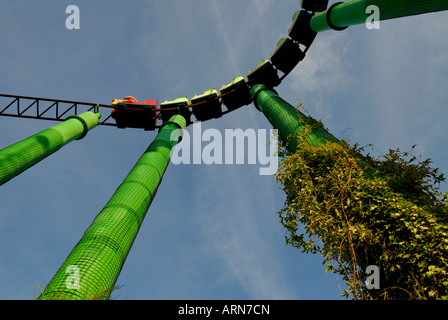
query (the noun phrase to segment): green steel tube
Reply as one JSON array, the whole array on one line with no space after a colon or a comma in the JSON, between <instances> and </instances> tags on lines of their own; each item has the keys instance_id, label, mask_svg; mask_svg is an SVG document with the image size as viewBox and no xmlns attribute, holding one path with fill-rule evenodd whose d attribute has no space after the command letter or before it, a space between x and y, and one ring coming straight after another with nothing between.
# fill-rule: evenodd
<instances>
[{"instance_id":1,"label":"green steel tube","mask_svg":"<svg viewBox=\"0 0 448 320\"><path fill-rule=\"evenodd\" d=\"M71 300L108 299L142 223L158 188L170 160L171 150L179 142L186 120L180 115L174 115L164 124L159 133L105 206L92 223L40 296L39 299L64 300Z\"/></svg>"},{"instance_id":2,"label":"green steel tube","mask_svg":"<svg viewBox=\"0 0 448 320\"><path fill-rule=\"evenodd\" d=\"M310 23L311 29L317 32L333 29L342 29L352 25L365 23L371 13L370 11L366 13L366 9L372 5L379 7L380 20L385 20L408 16L440 11L448 10L448 0L353 0L348 2L338 4L324 11L313 16ZM329 11L329 17L327 17Z\"/></svg>"},{"instance_id":3,"label":"green steel tube","mask_svg":"<svg viewBox=\"0 0 448 320\"><path fill-rule=\"evenodd\" d=\"M0 185L2 185L24 171L58 150L70 142L76 139L81 139L86 135L88 131L97 126L100 117L100 113L86 112L76 116L72 116L68 118L63 122L21 141L15 144L5 148L0 151Z\"/></svg>"},{"instance_id":4,"label":"green steel tube","mask_svg":"<svg viewBox=\"0 0 448 320\"><path fill-rule=\"evenodd\" d=\"M307 124L313 124L311 119L302 113L277 95L275 91L263 85L255 85L251 90L251 95L254 101L255 107L264 114L274 128L278 129L280 135L286 142L286 146L291 153L297 152L298 137ZM339 143L341 142L321 126L316 126L307 137L307 143L312 146L319 146L328 143ZM368 178L382 177L376 170L370 167L361 155L357 155L358 162L364 169Z\"/></svg>"},{"instance_id":5,"label":"green steel tube","mask_svg":"<svg viewBox=\"0 0 448 320\"><path fill-rule=\"evenodd\" d=\"M270 89L263 85L255 85L251 91L252 98L254 99L255 106L265 115L274 128L279 130L280 135L287 143L287 147L291 152L295 152L297 147L297 138L306 125L309 121L309 118L284 100L278 96L274 90ZM308 136L308 142L312 145L317 146L327 142L339 142L339 140L322 128L317 128Z\"/></svg>"}]
</instances>

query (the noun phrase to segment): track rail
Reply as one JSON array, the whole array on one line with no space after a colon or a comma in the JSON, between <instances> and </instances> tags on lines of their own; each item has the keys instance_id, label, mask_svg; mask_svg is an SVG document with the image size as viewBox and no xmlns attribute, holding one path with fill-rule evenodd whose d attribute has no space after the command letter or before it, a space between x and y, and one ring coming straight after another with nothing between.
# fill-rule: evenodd
<instances>
[{"instance_id":1,"label":"track rail","mask_svg":"<svg viewBox=\"0 0 448 320\"><path fill-rule=\"evenodd\" d=\"M316 33L309 28L309 21L316 11L323 11L326 7L329 0L318 0L319 6L308 7L298 11L293 19L293 24L289 31L289 37L281 39L271 57L260 62L255 69L251 70L244 81L246 87L239 87L217 95L211 101L195 102L191 101L186 107L190 116L195 114L195 108L208 103L214 104L219 100L220 106L225 105L224 101L226 96L231 94L238 90L243 90L243 95L250 96L250 89L255 84L261 83L273 88L278 86L281 82L304 57L306 52L313 41ZM100 112L104 118L98 125L118 127L111 115L111 110L115 106L88 102L44 98L28 96L5 94L0 94L0 116L15 117L46 120L63 121L69 116L88 111ZM162 112L176 110L176 108L158 108L154 109L158 119L162 118ZM228 107L223 111L222 106L219 117L236 109ZM278 73L279 70L284 74L280 77ZM245 101L238 107L249 103ZM305 47L299 49L299 44ZM308 6L314 5L310 1ZM162 126L157 124L156 129Z\"/></svg>"},{"instance_id":2,"label":"track rail","mask_svg":"<svg viewBox=\"0 0 448 320\"><path fill-rule=\"evenodd\" d=\"M23 96L7 94L0 94L0 116L47 120L58 121L65 121L69 116L76 115L89 111L107 114L106 118L98 123L99 125L108 126L117 126L111 116L111 112L114 106L110 105L88 102L55 99L27 96ZM155 110L158 118L161 118L161 113L166 111L177 110L176 108L156 108ZM204 104L207 102L200 102L198 103L190 104L186 106L191 112L196 107ZM225 94L219 95L215 99L221 99L227 95L233 93L235 89ZM233 110L226 110L222 112L223 116ZM159 124L157 128L162 127Z\"/></svg>"},{"instance_id":3,"label":"track rail","mask_svg":"<svg viewBox=\"0 0 448 320\"><path fill-rule=\"evenodd\" d=\"M8 94L0 94L0 116L15 117L47 120L62 121L66 120L68 116L77 115L86 111L101 112L100 109L107 108L114 108L110 105L76 101L52 99L36 97L12 95ZM111 118L110 113L109 116L99 123L100 125L111 126L117 126L112 122L108 122Z\"/></svg>"}]
</instances>

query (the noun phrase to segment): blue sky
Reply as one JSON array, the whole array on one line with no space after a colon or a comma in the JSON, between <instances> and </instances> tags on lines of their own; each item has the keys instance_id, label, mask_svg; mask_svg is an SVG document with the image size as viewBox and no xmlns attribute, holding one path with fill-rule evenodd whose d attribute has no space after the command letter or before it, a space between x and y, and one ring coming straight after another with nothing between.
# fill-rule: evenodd
<instances>
[{"instance_id":1,"label":"blue sky","mask_svg":"<svg viewBox=\"0 0 448 320\"><path fill-rule=\"evenodd\" d=\"M219 89L237 76L244 76L275 49L277 41L287 34L294 12L299 10L299 1L246 0L83 1L1 1L0 6L0 72L0 89L2 93L107 103L130 94L139 99L171 100L181 96L192 97L211 88ZM321 256L304 254L285 244L283 229L276 213L282 208L285 197L273 176L259 176L259 165L176 165L170 164L117 282L122 288L111 295L119 299L339 299L344 282L332 273L325 274ZM385 154L390 147L408 150L416 143L415 154L431 159L446 175L448 156L445 145L448 111L447 12L381 22L381 30L367 30L364 25L353 26L342 32L328 31L319 34L306 57L277 89L279 95L292 104L303 102L311 115L323 121L333 135L364 145L373 144L376 154ZM0 299L33 299L31 292L40 293L35 282L46 285L90 224L155 136L155 132L132 129L121 130L111 127L97 127L83 140L73 142L0 188ZM203 129L271 129L270 123L250 104L217 120L202 123ZM48 121L0 117L0 149L56 124ZM80 30L67 30L65 8L73 3L80 8L81 19Z\"/></svg>"}]
</instances>

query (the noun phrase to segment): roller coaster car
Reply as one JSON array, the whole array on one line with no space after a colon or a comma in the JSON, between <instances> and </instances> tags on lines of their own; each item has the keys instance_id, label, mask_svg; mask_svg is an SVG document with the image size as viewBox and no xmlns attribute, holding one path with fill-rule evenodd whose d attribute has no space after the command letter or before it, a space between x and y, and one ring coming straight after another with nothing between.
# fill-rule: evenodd
<instances>
[{"instance_id":1,"label":"roller coaster car","mask_svg":"<svg viewBox=\"0 0 448 320\"><path fill-rule=\"evenodd\" d=\"M321 12L326 10L328 5L329 0L301 0L301 7L305 10L313 12Z\"/></svg>"},{"instance_id":2,"label":"roller coaster car","mask_svg":"<svg viewBox=\"0 0 448 320\"><path fill-rule=\"evenodd\" d=\"M256 68L249 72L247 76L248 83L252 87L257 84L262 84L270 88L273 88L279 85L281 82L276 70L272 64L269 60L266 59L259 62Z\"/></svg>"},{"instance_id":3,"label":"roller coaster car","mask_svg":"<svg viewBox=\"0 0 448 320\"><path fill-rule=\"evenodd\" d=\"M219 99L217 91L215 89L211 89L206 91L201 95L195 95L191 100L192 107L193 113L198 121L205 121L214 118L218 118L222 116L222 110L221 103Z\"/></svg>"},{"instance_id":4,"label":"roller coaster car","mask_svg":"<svg viewBox=\"0 0 448 320\"><path fill-rule=\"evenodd\" d=\"M188 101L187 97L183 97L170 101L166 101L160 104L160 107L162 110L167 109L173 109L171 110L166 110L161 112L162 120L163 122L167 122L173 115L179 114L183 116L185 118L186 122L186 126L187 126L192 123L191 122L190 115L190 111L187 106L189 105L189 101Z\"/></svg>"},{"instance_id":5,"label":"roller coaster car","mask_svg":"<svg viewBox=\"0 0 448 320\"><path fill-rule=\"evenodd\" d=\"M280 40L277 45L277 49L272 53L270 59L273 65L279 70L288 75L305 56L305 53L300 49L299 45L295 43L290 39L285 37Z\"/></svg>"},{"instance_id":6,"label":"roller coaster car","mask_svg":"<svg viewBox=\"0 0 448 320\"><path fill-rule=\"evenodd\" d=\"M155 100L147 100L143 102L139 102L134 98L129 96L123 100L119 100L115 99L111 102L114 107L111 115L113 119L115 119L118 128L124 129L128 127L133 128L142 128L147 131L155 129L157 121L156 113L157 103Z\"/></svg>"},{"instance_id":7,"label":"roller coaster car","mask_svg":"<svg viewBox=\"0 0 448 320\"><path fill-rule=\"evenodd\" d=\"M250 90L244 78L240 76L233 79L232 82L227 85L224 85L220 90L220 95L222 96L222 100L228 110L232 111L246 105L251 104L252 100L250 93Z\"/></svg>"},{"instance_id":8,"label":"roller coaster car","mask_svg":"<svg viewBox=\"0 0 448 320\"><path fill-rule=\"evenodd\" d=\"M293 18L293 23L289 29L289 36L292 40L296 41L301 44L308 48L309 48L316 37L317 33L311 29L310 24L311 19L313 15L310 13L303 10L298 10L295 14Z\"/></svg>"}]
</instances>

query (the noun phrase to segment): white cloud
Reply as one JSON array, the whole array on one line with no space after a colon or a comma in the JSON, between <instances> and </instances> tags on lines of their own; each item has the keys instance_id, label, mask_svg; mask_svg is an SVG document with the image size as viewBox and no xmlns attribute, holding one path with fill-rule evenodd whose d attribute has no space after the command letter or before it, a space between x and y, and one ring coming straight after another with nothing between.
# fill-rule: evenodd
<instances>
[{"instance_id":1,"label":"white cloud","mask_svg":"<svg viewBox=\"0 0 448 320\"><path fill-rule=\"evenodd\" d=\"M349 35L342 33L335 33L330 31L318 34L314 42L303 61L298 64L298 65L285 81L289 91L296 95L295 98L299 98L305 105L305 107L312 107L314 115L325 120L329 119L328 106L326 97L347 90L352 83L348 71L350 69L351 63L347 58L350 46L354 45L353 40Z\"/></svg>"},{"instance_id":2,"label":"white cloud","mask_svg":"<svg viewBox=\"0 0 448 320\"><path fill-rule=\"evenodd\" d=\"M371 40L375 42L370 45L370 49L364 58L366 62L366 70L362 79L369 89L371 101L366 102L371 106L378 130L377 138L380 145L389 145L400 146L405 149L419 142L420 152L424 152L437 138L437 134L431 131L434 126L439 126L441 120L440 115L448 115L443 110L443 99L447 105L445 88L448 83L447 75L439 72L440 68L447 70L448 60L441 61L440 57L444 54L447 48L446 42L442 41L446 37L440 33L434 32L434 24L447 21L444 15L428 15L409 18L399 24L395 21L383 22L381 32L371 35ZM434 63L434 58L441 63Z\"/></svg>"},{"instance_id":3,"label":"white cloud","mask_svg":"<svg viewBox=\"0 0 448 320\"><path fill-rule=\"evenodd\" d=\"M234 73L237 74L240 72L240 67L237 59L235 53L235 51L230 41L229 35L226 28L223 23L222 17L220 11L220 6L217 0L213 0L212 3L213 13L216 18L215 20L217 24L219 30L222 36L223 42L227 52L226 53L230 58L232 68Z\"/></svg>"},{"instance_id":4,"label":"white cloud","mask_svg":"<svg viewBox=\"0 0 448 320\"><path fill-rule=\"evenodd\" d=\"M204 169L201 175L197 176L197 195L194 200L197 205L198 215L203 233L202 238L204 242L203 251L218 258L223 263L220 281L227 282L236 279L244 289L249 299L290 299L295 296L288 284L286 276L281 272L282 266L273 245L278 240L283 241L276 213L279 209L279 199L269 187L275 177L257 177L257 169L250 166L245 169L240 166L227 166L221 170L217 167ZM222 171L224 171L228 181L233 181L231 185L219 183L222 177ZM270 216L260 216L267 214L257 211L262 207L267 208ZM262 181L266 182L262 185L258 184ZM250 171L244 175L244 171Z\"/></svg>"}]
</instances>

